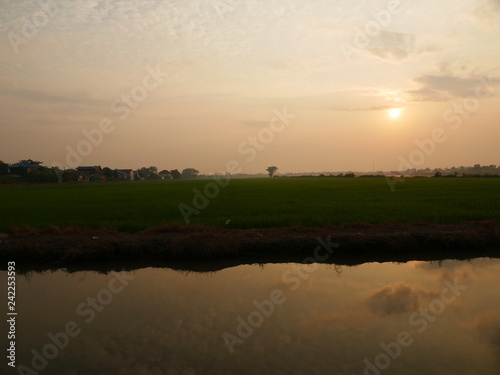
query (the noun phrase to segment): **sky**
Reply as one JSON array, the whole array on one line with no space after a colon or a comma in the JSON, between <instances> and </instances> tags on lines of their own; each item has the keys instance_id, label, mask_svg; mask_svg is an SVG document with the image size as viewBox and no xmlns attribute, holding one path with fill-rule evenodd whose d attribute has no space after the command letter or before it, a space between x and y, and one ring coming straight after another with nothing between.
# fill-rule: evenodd
<instances>
[{"instance_id":1,"label":"sky","mask_svg":"<svg viewBox=\"0 0 500 375\"><path fill-rule=\"evenodd\" d=\"M201 173L225 172L264 173L267 166L276 165L280 172L401 170L405 169L500 164L498 115L500 106L500 0L387 1L341 0L195 0L191 1L129 0L0 0L0 159L10 164L27 158L43 161L44 165L70 168L82 165L99 165L114 168L135 168L154 165L161 169L197 168Z\"/></svg>"}]
</instances>

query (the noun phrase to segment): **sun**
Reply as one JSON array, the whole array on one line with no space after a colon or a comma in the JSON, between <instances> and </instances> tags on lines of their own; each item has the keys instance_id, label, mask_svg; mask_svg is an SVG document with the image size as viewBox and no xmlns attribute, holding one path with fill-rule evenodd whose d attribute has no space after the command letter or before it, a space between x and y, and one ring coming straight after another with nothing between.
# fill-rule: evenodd
<instances>
[{"instance_id":1,"label":"sun","mask_svg":"<svg viewBox=\"0 0 500 375\"><path fill-rule=\"evenodd\" d=\"M393 108L388 111L390 117L395 119L396 118L400 117L401 113L402 113L402 109L400 108Z\"/></svg>"}]
</instances>

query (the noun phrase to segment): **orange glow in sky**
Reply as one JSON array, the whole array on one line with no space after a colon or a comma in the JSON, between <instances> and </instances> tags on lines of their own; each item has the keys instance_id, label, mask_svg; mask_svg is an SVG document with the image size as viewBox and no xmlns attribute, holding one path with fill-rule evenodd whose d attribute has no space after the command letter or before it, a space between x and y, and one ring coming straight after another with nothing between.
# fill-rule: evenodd
<instances>
[{"instance_id":1,"label":"orange glow in sky","mask_svg":"<svg viewBox=\"0 0 500 375\"><path fill-rule=\"evenodd\" d=\"M499 164L500 71L496 69L500 60L500 4L497 0L393 1L370 1L358 6L352 2L317 0L307 2L285 1L159 1L125 0L35 2L6 0L0 6L0 89L0 160L10 163L29 158L43 161L49 167L52 163L108 166L114 168L134 168L153 165L161 169L197 168L201 173L223 171L230 160L239 161L245 173L264 173L269 164L278 166L280 172L333 171L370 171L374 161L380 170L392 170L415 149L416 141L428 138L439 127L448 138L417 167L427 168L481 164ZM237 149L251 137L268 136L250 163ZM278 110L295 115L280 132L268 132Z\"/></svg>"}]
</instances>

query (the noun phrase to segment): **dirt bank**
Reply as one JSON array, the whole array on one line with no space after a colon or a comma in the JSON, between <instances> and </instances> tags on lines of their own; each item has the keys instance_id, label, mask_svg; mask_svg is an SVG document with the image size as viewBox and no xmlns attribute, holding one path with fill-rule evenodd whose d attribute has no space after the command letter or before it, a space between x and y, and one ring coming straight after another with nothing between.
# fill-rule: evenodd
<instances>
[{"instance_id":1,"label":"dirt bank","mask_svg":"<svg viewBox=\"0 0 500 375\"><path fill-rule=\"evenodd\" d=\"M325 262L341 264L355 264L370 261L405 261L412 260L463 259L483 256L500 257L500 221L479 221L459 224L426 224L422 223L400 224L349 224L316 228L297 227L250 229L227 229L214 227L171 225L151 228L134 234L105 230L87 230L76 228L66 228L50 227L43 230L29 229L19 229L0 237L0 257L2 261L0 269L5 269L6 261L15 261L26 270L39 268L46 269L70 267L95 264L114 269L124 265L151 266L178 261L193 261L215 259L220 263L232 264L300 261L312 256L319 245L318 239L331 244L338 244Z\"/></svg>"}]
</instances>

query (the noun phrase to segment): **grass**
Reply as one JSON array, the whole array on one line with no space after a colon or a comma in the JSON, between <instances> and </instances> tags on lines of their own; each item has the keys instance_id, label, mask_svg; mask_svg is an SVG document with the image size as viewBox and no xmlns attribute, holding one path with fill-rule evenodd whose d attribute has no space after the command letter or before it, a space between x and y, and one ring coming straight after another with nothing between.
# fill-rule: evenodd
<instances>
[{"instance_id":1,"label":"grass","mask_svg":"<svg viewBox=\"0 0 500 375\"><path fill-rule=\"evenodd\" d=\"M199 214L191 216L191 224L215 225L235 228L274 227L294 225L315 226L353 222L379 223L384 222L408 222L457 223L474 220L500 219L500 179L448 178L414 178L395 185L396 192L391 192L385 178L277 178L273 179L233 179ZM42 228L52 225L63 227L109 228L132 232L158 225L184 221L178 207L181 202L193 207L194 187L202 192L209 180L179 180L175 181L82 184L64 185L0 186L0 231L7 231L13 228L26 226ZM224 224L230 218L230 224Z\"/></svg>"}]
</instances>

